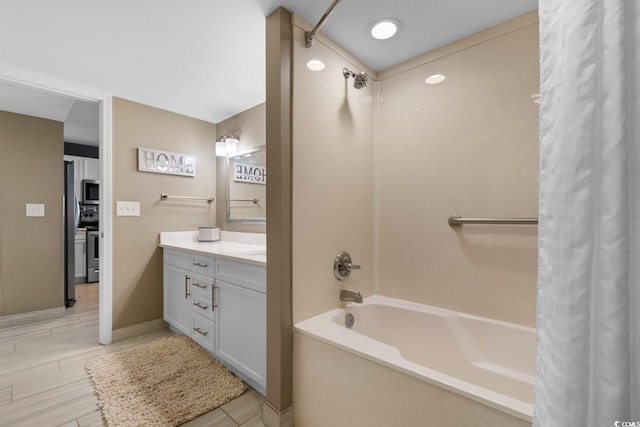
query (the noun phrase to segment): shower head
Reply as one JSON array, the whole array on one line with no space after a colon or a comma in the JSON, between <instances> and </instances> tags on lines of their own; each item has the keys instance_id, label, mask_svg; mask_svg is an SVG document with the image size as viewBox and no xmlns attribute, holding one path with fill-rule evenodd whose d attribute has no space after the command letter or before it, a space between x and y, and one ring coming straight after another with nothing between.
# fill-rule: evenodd
<instances>
[{"instance_id":1,"label":"shower head","mask_svg":"<svg viewBox=\"0 0 640 427\"><path fill-rule=\"evenodd\" d=\"M368 74L364 72L358 74L346 68L343 68L343 75L347 80L351 75L354 79L354 88L359 89L366 87L368 80Z\"/></svg>"}]
</instances>

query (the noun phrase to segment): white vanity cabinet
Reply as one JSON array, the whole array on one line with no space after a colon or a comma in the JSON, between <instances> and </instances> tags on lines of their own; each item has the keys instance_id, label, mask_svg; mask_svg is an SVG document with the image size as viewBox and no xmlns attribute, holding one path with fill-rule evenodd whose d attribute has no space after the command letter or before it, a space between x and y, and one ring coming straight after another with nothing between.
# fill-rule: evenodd
<instances>
[{"instance_id":1,"label":"white vanity cabinet","mask_svg":"<svg viewBox=\"0 0 640 427\"><path fill-rule=\"evenodd\" d=\"M191 337L197 342L208 350L213 352L215 343L213 313L214 307L211 302L213 298L213 286L214 258L196 255L185 252L164 249L164 255L163 275L163 318L177 331Z\"/></svg>"},{"instance_id":2,"label":"white vanity cabinet","mask_svg":"<svg viewBox=\"0 0 640 427\"><path fill-rule=\"evenodd\" d=\"M164 318L173 329L190 337L208 351L229 369L263 395L266 394L266 267L233 260L197 255L190 252L171 249L164 247Z\"/></svg>"},{"instance_id":3,"label":"white vanity cabinet","mask_svg":"<svg viewBox=\"0 0 640 427\"><path fill-rule=\"evenodd\" d=\"M191 327L191 304L190 291L188 281L189 275L188 271L169 264L165 261L163 271L163 317L174 329L186 335L191 335L190 331Z\"/></svg>"},{"instance_id":4,"label":"white vanity cabinet","mask_svg":"<svg viewBox=\"0 0 640 427\"><path fill-rule=\"evenodd\" d=\"M217 260L216 269L217 310L216 357L227 366L236 368L238 375L253 386L259 392L266 394L266 271L264 267L225 260Z\"/></svg>"}]
</instances>

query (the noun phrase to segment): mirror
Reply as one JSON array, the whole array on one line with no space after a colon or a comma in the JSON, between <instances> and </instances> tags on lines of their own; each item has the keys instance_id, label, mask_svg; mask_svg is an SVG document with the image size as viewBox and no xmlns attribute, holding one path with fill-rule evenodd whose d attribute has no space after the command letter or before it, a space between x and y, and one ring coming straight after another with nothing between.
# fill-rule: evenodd
<instances>
[{"instance_id":1,"label":"mirror","mask_svg":"<svg viewBox=\"0 0 640 427\"><path fill-rule=\"evenodd\" d=\"M227 223L266 223L266 146L262 145L227 158Z\"/></svg>"}]
</instances>

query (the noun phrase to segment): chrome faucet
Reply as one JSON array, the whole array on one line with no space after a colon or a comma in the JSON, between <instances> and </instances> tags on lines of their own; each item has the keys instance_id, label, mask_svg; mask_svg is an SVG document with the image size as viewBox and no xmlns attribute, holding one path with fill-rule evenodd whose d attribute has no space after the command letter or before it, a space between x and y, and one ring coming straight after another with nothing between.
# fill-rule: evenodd
<instances>
[{"instance_id":1,"label":"chrome faucet","mask_svg":"<svg viewBox=\"0 0 640 427\"><path fill-rule=\"evenodd\" d=\"M351 302L362 303L363 299L360 293L360 292L351 291L343 289L341 290L340 291L340 301L345 302Z\"/></svg>"}]
</instances>

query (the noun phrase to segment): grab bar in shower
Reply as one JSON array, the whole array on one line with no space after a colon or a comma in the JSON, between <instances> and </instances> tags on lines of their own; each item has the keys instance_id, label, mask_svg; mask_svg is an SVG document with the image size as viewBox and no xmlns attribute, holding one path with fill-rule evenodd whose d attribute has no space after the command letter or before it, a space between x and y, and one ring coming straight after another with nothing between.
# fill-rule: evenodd
<instances>
[{"instance_id":1,"label":"grab bar in shower","mask_svg":"<svg viewBox=\"0 0 640 427\"><path fill-rule=\"evenodd\" d=\"M255 198L253 199L231 199L228 201L233 202L250 202L254 204L258 204L260 201L259 199Z\"/></svg>"},{"instance_id":2,"label":"grab bar in shower","mask_svg":"<svg viewBox=\"0 0 640 427\"><path fill-rule=\"evenodd\" d=\"M470 218L462 217L459 215L453 215L448 218L448 224L453 227L455 226L459 226L463 224L495 224L500 225L504 224L515 225L538 225L538 218Z\"/></svg>"},{"instance_id":3,"label":"grab bar in shower","mask_svg":"<svg viewBox=\"0 0 640 427\"><path fill-rule=\"evenodd\" d=\"M215 200L211 197L207 198L199 197L183 196L179 196L171 195L163 193L162 195L161 193L161 200L175 199L186 200L190 200L205 201L210 204Z\"/></svg>"}]
</instances>

